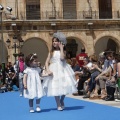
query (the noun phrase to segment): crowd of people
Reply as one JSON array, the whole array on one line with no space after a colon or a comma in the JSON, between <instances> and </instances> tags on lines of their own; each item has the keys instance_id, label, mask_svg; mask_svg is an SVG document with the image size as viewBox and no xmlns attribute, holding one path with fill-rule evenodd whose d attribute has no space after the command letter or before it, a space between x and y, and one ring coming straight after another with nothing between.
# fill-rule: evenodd
<instances>
[{"instance_id":1,"label":"crowd of people","mask_svg":"<svg viewBox=\"0 0 120 120\"><path fill-rule=\"evenodd\" d=\"M14 91L18 90L18 84L16 76L16 73L14 68L11 62L8 62L6 66L4 71L3 72L2 65L0 65L0 93L6 92L9 91L16 90Z\"/></svg>"},{"instance_id":2,"label":"crowd of people","mask_svg":"<svg viewBox=\"0 0 120 120\"><path fill-rule=\"evenodd\" d=\"M97 56L95 54L88 57L89 56L85 53L85 49L83 47L80 54L73 58L68 58L66 59L69 64L70 64L72 68L75 73L76 81L76 86L78 90L78 91L76 95L83 95L83 98L88 98L92 99L100 97L102 99L107 100L114 100L114 95L115 91L116 83L119 78L120 73L120 67L119 69L120 63L120 56L116 54L112 51L106 51L100 54L98 59ZM22 84L23 72L26 67L26 66L24 62L24 54L20 53L19 56L18 60L13 66L11 62L8 62L5 68L5 79L3 82L3 78L2 65L0 65L0 92L10 91L14 90L18 90L19 87L20 92L20 96L22 96L23 86ZM23 65L24 67L17 68L18 64L20 64L21 61L23 61ZM38 62L38 66L41 67L40 62ZM100 95L101 93L101 97ZM109 99L108 98L109 95Z\"/></svg>"},{"instance_id":3,"label":"crowd of people","mask_svg":"<svg viewBox=\"0 0 120 120\"><path fill-rule=\"evenodd\" d=\"M77 86L78 92L75 94L73 95L83 95L83 98L98 99L102 99L106 101L111 101L115 100L115 91L117 92L119 92L120 86L119 82L120 72L120 56L114 52L110 50L107 50L98 55L100 56L98 58L95 54L88 56L87 55L84 48L82 48L81 51L81 53L74 58L71 59L71 63L69 62L71 65L75 73L77 82ZM116 91L116 85L118 82L118 90Z\"/></svg>"},{"instance_id":4,"label":"crowd of people","mask_svg":"<svg viewBox=\"0 0 120 120\"><path fill-rule=\"evenodd\" d=\"M23 71L25 70L26 66L24 58L24 54L21 52L20 54L19 52L18 59L14 64L10 62L7 63L4 69L1 63L0 66L0 93L3 93L9 91L18 91L19 89L20 93L20 96L23 96L23 88L24 90L23 85ZM41 67L40 62L38 62L38 66Z\"/></svg>"},{"instance_id":5,"label":"crowd of people","mask_svg":"<svg viewBox=\"0 0 120 120\"><path fill-rule=\"evenodd\" d=\"M56 101L57 109L57 110L61 111L65 108L64 101L66 95L68 94L79 95L83 95L83 98L96 99L102 99L106 101L113 101L115 98L116 84L118 84L118 89L119 87L120 88L120 56L114 52L110 50L107 50L101 53L98 58L95 54L88 56L88 55L85 51L84 47L81 48L81 53L76 56L71 58L69 54L66 53L66 47L65 47L67 42L65 37L64 34L60 33L55 33L52 40L52 46L51 50L48 54L44 67L43 68L37 58L37 54L35 53L29 54L24 60L24 55L25 54L21 53L18 55L18 59L12 66L12 62L8 62L4 70L3 69L1 64L0 67L0 91L1 93L9 91L18 91L18 89L20 93L20 97L24 95L24 97L29 99L29 102L30 112L34 112L33 106L33 102L34 98L38 98L36 100L36 111L40 111L41 110L39 105L40 103L40 99L45 95L50 96L54 96Z\"/></svg>"}]
</instances>

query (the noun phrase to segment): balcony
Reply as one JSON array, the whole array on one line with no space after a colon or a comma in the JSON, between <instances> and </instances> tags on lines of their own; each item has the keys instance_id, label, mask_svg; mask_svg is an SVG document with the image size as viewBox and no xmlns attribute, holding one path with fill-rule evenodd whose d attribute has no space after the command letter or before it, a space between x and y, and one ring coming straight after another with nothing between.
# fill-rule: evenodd
<instances>
[{"instance_id":1,"label":"balcony","mask_svg":"<svg viewBox=\"0 0 120 120\"><path fill-rule=\"evenodd\" d=\"M77 11L77 13L75 12L65 12L65 13L58 11L54 12L52 11L48 11L42 12L44 11L38 12L39 11L35 12L36 11L32 12L32 11L27 13L20 13L19 18L14 21L17 25L17 29L20 30L24 31L31 30L37 31L42 30L48 30L48 31L53 29L66 30L72 30L97 29L115 29L119 29L120 27L120 11L114 11L110 14L107 14L106 12L101 13L102 16L101 17L99 11ZM6 30L10 32L13 31L13 26L12 28L11 23L13 23L13 20L9 19L5 20L3 20L3 30ZM50 25L53 23L55 23L55 26ZM88 25L88 23L92 23L92 25ZM67 17L63 15L67 15L69 17ZM19 27L22 26L21 28Z\"/></svg>"},{"instance_id":2,"label":"balcony","mask_svg":"<svg viewBox=\"0 0 120 120\"><path fill-rule=\"evenodd\" d=\"M47 11L43 12L43 10L41 13L37 11L38 12L29 12L26 14L26 18L25 15L25 13L20 13L20 17L21 15L20 19L29 20L54 20L52 19L57 20L59 19L64 20L68 19L71 20L77 20L92 19L90 20L94 19L98 19L96 20L103 19L109 19L111 20L114 19L112 20L116 19L120 19L120 11L114 11L110 13L111 12L101 12L101 13L98 11L83 11L71 12L73 13L69 12L65 12L65 13L58 11L52 12L54 11Z\"/></svg>"},{"instance_id":3,"label":"balcony","mask_svg":"<svg viewBox=\"0 0 120 120\"><path fill-rule=\"evenodd\" d=\"M40 18L40 12L38 11L27 11L26 14L26 19L29 20L35 20L33 19L39 20Z\"/></svg>"},{"instance_id":4,"label":"balcony","mask_svg":"<svg viewBox=\"0 0 120 120\"><path fill-rule=\"evenodd\" d=\"M62 19L62 17L60 13L60 11L54 11L56 12L51 11L47 11L45 12L41 12L41 16L42 14L41 18L46 20L47 18L47 20L56 19Z\"/></svg>"}]
</instances>

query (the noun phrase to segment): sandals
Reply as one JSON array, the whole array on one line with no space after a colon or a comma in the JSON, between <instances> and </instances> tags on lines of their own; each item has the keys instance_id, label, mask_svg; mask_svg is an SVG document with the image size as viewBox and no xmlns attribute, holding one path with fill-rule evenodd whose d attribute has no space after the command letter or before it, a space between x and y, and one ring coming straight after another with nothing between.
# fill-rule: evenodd
<instances>
[{"instance_id":1,"label":"sandals","mask_svg":"<svg viewBox=\"0 0 120 120\"><path fill-rule=\"evenodd\" d=\"M82 97L84 98L90 98L90 95L86 94L86 95Z\"/></svg>"},{"instance_id":2,"label":"sandals","mask_svg":"<svg viewBox=\"0 0 120 120\"><path fill-rule=\"evenodd\" d=\"M100 99L100 95L99 97L98 94L94 93L94 95L93 93L89 99Z\"/></svg>"},{"instance_id":3,"label":"sandals","mask_svg":"<svg viewBox=\"0 0 120 120\"><path fill-rule=\"evenodd\" d=\"M106 95L101 95L101 99L105 100L104 99L108 96Z\"/></svg>"},{"instance_id":4,"label":"sandals","mask_svg":"<svg viewBox=\"0 0 120 120\"><path fill-rule=\"evenodd\" d=\"M100 96L95 96L93 97L88 98L92 100L97 99L101 99Z\"/></svg>"}]
</instances>

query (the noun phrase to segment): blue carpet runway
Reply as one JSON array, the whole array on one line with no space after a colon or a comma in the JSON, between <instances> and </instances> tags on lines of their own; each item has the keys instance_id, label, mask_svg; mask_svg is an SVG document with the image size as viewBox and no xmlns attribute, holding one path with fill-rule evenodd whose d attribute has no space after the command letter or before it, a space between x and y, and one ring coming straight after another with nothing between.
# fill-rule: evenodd
<instances>
[{"instance_id":1,"label":"blue carpet runway","mask_svg":"<svg viewBox=\"0 0 120 120\"><path fill-rule=\"evenodd\" d=\"M41 100L41 106L40 104L42 111L39 113L29 113L28 101L29 100L22 97L19 97L19 93L17 92L9 92L5 93L1 93L0 96L0 120L120 120L120 110L119 108L111 107L94 103L74 99L70 98L66 98L65 100L65 104L66 108L64 111L57 111L56 109L56 105L55 101L53 97L43 97Z\"/></svg>"}]
</instances>

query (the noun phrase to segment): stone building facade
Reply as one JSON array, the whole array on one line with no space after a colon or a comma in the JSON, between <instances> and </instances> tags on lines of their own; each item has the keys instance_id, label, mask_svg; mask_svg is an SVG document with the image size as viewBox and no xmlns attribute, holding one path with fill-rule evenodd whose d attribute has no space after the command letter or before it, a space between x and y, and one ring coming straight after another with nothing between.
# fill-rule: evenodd
<instances>
[{"instance_id":1,"label":"stone building facade","mask_svg":"<svg viewBox=\"0 0 120 120\"><path fill-rule=\"evenodd\" d=\"M0 27L1 33L3 36L3 40L1 36L0 39L0 46L3 42L3 46L4 52L0 47L0 58L4 59L5 62L9 61L14 62L15 60L13 54L22 51L26 55L30 53L37 53L38 57L42 64L44 64L46 58L49 50L50 50L52 41L52 34L57 31L63 32L67 38L67 52L71 54L71 57L75 57L79 53L82 46L84 46L88 55L94 54L98 54L106 49L110 49L119 52L120 50L120 0L0 0L0 4L4 7L4 9L1 13L2 20L1 23L2 27ZM12 12L7 12L5 8L7 7L7 6L12 7ZM11 45L8 47L6 43L7 39L11 41ZM19 46L21 40L24 40L24 45L20 47ZM17 40L13 37L16 36ZM14 43L14 40L18 41ZM16 44L16 49L14 48Z\"/></svg>"}]
</instances>

